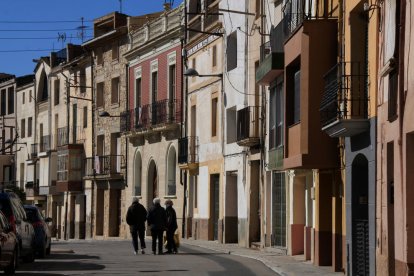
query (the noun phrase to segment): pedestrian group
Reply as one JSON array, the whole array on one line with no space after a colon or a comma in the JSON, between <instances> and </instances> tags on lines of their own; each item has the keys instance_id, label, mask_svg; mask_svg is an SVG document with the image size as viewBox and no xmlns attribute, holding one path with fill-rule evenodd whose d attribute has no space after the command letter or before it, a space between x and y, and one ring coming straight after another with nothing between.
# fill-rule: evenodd
<instances>
[{"instance_id":1,"label":"pedestrian group","mask_svg":"<svg viewBox=\"0 0 414 276\"><path fill-rule=\"evenodd\" d=\"M178 227L176 213L173 207L173 202L169 199L165 201L165 210L161 205L159 198L153 198L153 205L148 212L144 206L139 203L138 197L133 197L132 203L127 212L126 221L129 226L135 255L138 253L138 239L139 237L141 248L141 253L145 255L145 250L146 246L145 241L145 224L146 220L151 233L152 239L152 253L156 256L157 244L158 239L158 255L161 255L165 253L170 254L174 254L178 253L177 246L178 248L174 235ZM163 253L163 241L164 231L166 231L166 243L167 251Z\"/></svg>"}]
</instances>

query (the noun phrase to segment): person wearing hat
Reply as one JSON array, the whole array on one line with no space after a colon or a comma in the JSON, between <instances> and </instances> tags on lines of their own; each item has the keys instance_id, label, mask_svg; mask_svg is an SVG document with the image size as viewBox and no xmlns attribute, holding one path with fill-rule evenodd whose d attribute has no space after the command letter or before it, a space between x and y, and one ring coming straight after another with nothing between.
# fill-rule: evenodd
<instances>
[{"instance_id":1,"label":"person wearing hat","mask_svg":"<svg viewBox=\"0 0 414 276\"><path fill-rule=\"evenodd\" d=\"M139 236L141 247L141 254L145 254L144 250L146 247L144 236L145 234L145 222L147 218L147 212L144 206L139 203L138 197L133 197L131 206L128 209L126 219L127 222L130 227L130 232L132 237L132 241L134 250L134 254L136 255L138 251L138 238Z\"/></svg>"},{"instance_id":2,"label":"person wearing hat","mask_svg":"<svg viewBox=\"0 0 414 276\"><path fill-rule=\"evenodd\" d=\"M172 200L169 199L165 201L167 220L167 229L166 233L167 241L167 252L165 252L169 254L173 253L177 253L177 245L175 244L174 235L175 232L178 227L177 222L176 213L173 207L172 208L173 204Z\"/></svg>"}]
</instances>

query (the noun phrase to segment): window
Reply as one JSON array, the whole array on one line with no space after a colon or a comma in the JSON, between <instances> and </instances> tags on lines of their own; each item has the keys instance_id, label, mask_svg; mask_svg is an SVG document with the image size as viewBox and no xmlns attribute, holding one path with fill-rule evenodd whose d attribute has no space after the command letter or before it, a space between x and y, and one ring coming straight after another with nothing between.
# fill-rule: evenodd
<instances>
[{"instance_id":1,"label":"window","mask_svg":"<svg viewBox=\"0 0 414 276\"><path fill-rule=\"evenodd\" d=\"M6 90L4 89L5 90L1 90L1 99L0 97L1 102L1 106L0 115L6 115Z\"/></svg>"},{"instance_id":2,"label":"window","mask_svg":"<svg viewBox=\"0 0 414 276\"><path fill-rule=\"evenodd\" d=\"M13 114L14 112L14 87L9 87L8 90L8 114Z\"/></svg>"},{"instance_id":3,"label":"window","mask_svg":"<svg viewBox=\"0 0 414 276\"><path fill-rule=\"evenodd\" d=\"M58 79L54 81L54 105L58 105L59 104L60 96L60 80Z\"/></svg>"},{"instance_id":4,"label":"window","mask_svg":"<svg viewBox=\"0 0 414 276\"><path fill-rule=\"evenodd\" d=\"M97 84L97 96L96 94L97 107L104 107L104 83L102 82Z\"/></svg>"},{"instance_id":5,"label":"window","mask_svg":"<svg viewBox=\"0 0 414 276\"><path fill-rule=\"evenodd\" d=\"M214 98L212 99L211 116L211 133L212 137L218 136L217 135L217 112L218 98Z\"/></svg>"},{"instance_id":6,"label":"window","mask_svg":"<svg viewBox=\"0 0 414 276\"><path fill-rule=\"evenodd\" d=\"M154 104L157 100L158 86L158 72L156 71L152 73L152 101Z\"/></svg>"},{"instance_id":7,"label":"window","mask_svg":"<svg viewBox=\"0 0 414 276\"><path fill-rule=\"evenodd\" d=\"M81 93L85 93L86 91L86 71L83 67L83 69L81 69L80 74L80 82L79 87L80 85L80 91Z\"/></svg>"},{"instance_id":8,"label":"window","mask_svg":"<svg viewBox=\"0 0 414 276\"><path fill-rule=\"evenodd\" d=\"M212 67L216 67L217 65L217 48L215 44L212 49Z\"/></svg>"},{"instance_id":9,"label":"window","mask_svg":"<svg viewBox=\"0 0 414 276\"><path fill-rule=\"evenodd\" d=\"M173 100L175 99L176 87L176 65L174 64L169 66L169 100Z\"/></svg>"},{"instance_id":10,"label":"window","mask_svg":"<svg viewBox=\"0 0 414 276\"><path fill-rule=\"evenodd\" d=\"M83 109L83 128L87 128L88 126L88 113L87 106L84 106Z\"/></svg>"},{"instance_id":11,"label":"window","mask_svg":"<svg viewBox=\"0 0 414 276\"><path fill-rule=\"evenodd\" d=\"M167 195L172 196L172 195L176 195L176 152L174 147L171 147L169 151L168 158L168 169L167 188Z\"/></svg>"},{"instance_id":12,"label":"window","mask_svg":"<svg viewBox=\"0 0 414 276\"><path fill-rule=\"evenodd\" d=\"M397 109L398 81L398 77L397 70L394 70L389 73L388 84L388 120L394 120L397 115Z\"/></svg>"},{"instance_id":13,"label":"window","mask_svg":"<svg viewBox=\"0 0 414 276\"><path fill-rule=\"evenodd\" d=\"M300 109L301 108L300 103L301 94L300 83L300 69L299 65L288 66L286 73L287 78L286 83L286 89L287 105L286 103L287 118L286 118L289 126L299 123L301 114Z\"/></svg>"},{"instance_id":14,"label":"window","mask_svg":"<svg viewBox=\"0 0 414 276\"><path fill-rule=\"evenodd\" d=\"M294 112L293 123L297 123L300 122L300 92L301 94L300 87L300 70L294 74Z\"/></svg>"},{"instance_id":15,"label":"window","mask_svg":"<svg viewBox=\"0 0 414 276\"><path fill-rule=\"evenodd\" d=\"M119 49L118 44L113 44L112 47L112 60L117 60L119 56Z\"/></svg>"},{"instance_id":16,"label":"window","mask_svg":"<svg viewBox=\"0 0 414 276\"><path fill-rule=\"evenodd\" d=\"M27 125L28 129L27 133L27 137L31 137L32 135L32 117L29 117L28 120Z\"/></svg>"},{"instance_id":17,"label":"window","mask_svg":"<svg viewBox=\"0 0 414 276\"><path fill-rule=\"evenodd\" d=\"M236 68L237 66L237 31L232 32L227 38L227 47L226 51L227 59L227 71L230 71Z\"/></svg>"},{"instance_id":18,"label":"window","mask_svg":"<svg viewBox=\"0 0 414 276\"><path fill-rule=\"evenodd\" d=\"M25 119L21 119L21 138L25 138Z\"/></svg>"},{"instance_id":19,"label":"window","mask_svg":"<svg viewBox=\"0 0 414 276\"><path fill-rule=\"evenodd\" d=\"M270 129L269 142L269 148L271 149L283 146L284 126L284 112L283 89L283 82L279 82L272 90L270 94L270 112L269 125Z\"/></svg>"},{"instance_id":20,"label":"window","mask_svg":"<svg viewBox=\"0 0 414 276\"><path fill-rule=\"evenodd\" d=\"M135 107L141 107L142 103L141 97L142 95L141 88L142 90L142 80L141 78L137 78L135 81Z\"/></svg>"},{"instance_id":21,"label":"window","mask_svg":"<svg viewBox=\"0 0 414 276\"><path fill-rule=\"evenodd\" d=\"M98 48L97 51L96 55L96 59L97 65L102 65L103 63L103 55L102 48Z\"/></svg>"},{"instance_id":22,"label":"window","mask_svg":"<svg viewBox=\"0 0 414 276\"><path fill-rule=\"evenodd\" d=\"M119 101L119 77L112 79L111 84L111 102L112 104L120 102Z\"/></svg>"},{"instance_id":23,"label":"window","mask_svg":"<svg viewBox=\"0 0 414 276\"><path fill-rule=\"evenodd\" d=\"M25 104L25 92L23 92L22 95L22 104Z\"/></svg>"},{"instance_id":24,"label":"window","mask_svg":"<svg viewBox=\"0 0 414 276\"><path fill-rule=\"evenodd\" d=\"M233 143L237 141L237 124L235 123L236 121L237 115L236 106L234 106L232 107L227 109L226 112L226 120L227 120L226 124L227 130L226 128L227 134L227 144Z\"/></svg>"}]
</instances>

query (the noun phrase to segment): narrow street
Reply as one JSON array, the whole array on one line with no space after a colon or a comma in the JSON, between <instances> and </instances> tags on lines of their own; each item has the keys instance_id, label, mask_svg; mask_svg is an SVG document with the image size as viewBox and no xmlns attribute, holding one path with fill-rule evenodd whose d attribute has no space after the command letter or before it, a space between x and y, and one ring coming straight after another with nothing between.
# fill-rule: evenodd
<instances>
[{"instance_id":1,"label":"narrow street","mask_svg":"<svg viewBox=\"0 0 414 276\"><path fill-rule=\"evenodd\" d=\"M18 269L16 275L229 275L259 275L263 276L268 275L277 275L275 273L260 262L252 259L235 256L196 247L184 245L180 248L179 254L175 255L160 255L153 256L148 248L151 242L147 239L147 250L145 255L134 255L130 241L74 241L66 242L64 241L54 242L52 246L52 254L48 257L44 259L36 259L35 263L27 264L21 264Z\"/></svg>"}]
</instances>

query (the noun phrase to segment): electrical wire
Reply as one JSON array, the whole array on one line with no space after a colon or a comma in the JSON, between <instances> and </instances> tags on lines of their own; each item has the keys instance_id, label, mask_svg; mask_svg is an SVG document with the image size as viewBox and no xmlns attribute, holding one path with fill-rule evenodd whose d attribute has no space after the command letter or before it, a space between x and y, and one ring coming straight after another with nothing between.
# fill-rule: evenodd
<instances>
[{"instance_id":1,"label":"electrical wire","mask_svg":"<svg viewBox=\"0 0 414 276\"><path fill-rule=\"evenodd\" d=\"M56 32L65 31L69 31L80 30L77 28L73 29L0 29L0 32L52 32L50 31ZM88 27L84 28L81 29L85 30L92 30L92 28Z\"/></svg>"},{"instance_id":2,"label":"electrical wire","mask_svg":"<svg viewBox=\"0 0 414 276\"><path fill-rule=\"evenodd\" d=\"M0 40L44 40L57 39L60 37L0 37ZM84 38L93 38L93 36L84 36ZM73 36L72 38L74 38Z\"/></svg>"},{"instance_id":3,"label":"electrical wire","mask_svg":"<svg viewBox=\"0 0 414 276\"><path fill-rule=\"evenodd\" d=\"M0 24L39 24L58 23L77 23L82 22L82 20L48 20L50 21L41 20L37 21L33 20L28 21L23 20L19 21L0 21ZM85 22L93 22L93 20L83 20L84 23Z\"/></svg>"}]
</instances>

